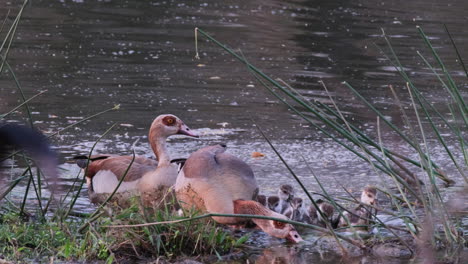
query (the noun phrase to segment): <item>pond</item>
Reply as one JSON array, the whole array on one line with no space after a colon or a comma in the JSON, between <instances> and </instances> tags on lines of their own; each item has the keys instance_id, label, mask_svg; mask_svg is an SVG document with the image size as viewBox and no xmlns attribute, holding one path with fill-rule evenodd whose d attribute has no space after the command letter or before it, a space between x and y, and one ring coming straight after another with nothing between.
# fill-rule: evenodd
<instances>
[{"instance_id":1,"label":"pond","mask_svg":"<svg viewBox=\"0 0 468 264\"><path fill-rule=\"evenodd\" d=\"M252 166L263 193L274 194L281 183L289 183L299 188L288 171L268 145L255 126L259 125L310 191L321 192L311 172L318 175L324 187L333 195L346 195L344 188L357 195L366 184L385 184L371 167L292 113L257 81L244 65L203 37L198 35L199 60L195 58L194 28L199 27L226 45L240 51L247 60L270 76L283 80L309 99L329 104L330 99L319 81L323 81L347 118L363 128L372 136L376 136L376 117L342 82L347 81L397 125L404 126L401 114L388 85L395 87L404 103L410 104L404 81L386 57L390 53L382 36L382 29L388 35L403 65L416 85L442 114L449 114L448 99L440 84L418 56L416 50L430 56L415 26L421 26L460 85L464 98L468 95L466 79L442 24L447 24L462 57L468 55L468 32L466 28L467 1L386 0L334 1L313 0L309 1L191 1L33 0L26 8L9 55L9 61L27 97L31 97L41 91L48 90L30 103L34 124L46 134L55 132L82 119L118 105L121 109L107 112L61 133L52 142L61 156L64 183L69 187L78 173L78 168L70 162L73 156L87 154L94 142L114 123L118 124L95 148L96 153L130 154L133 148L140 155L152 155L147 139L148 126L158 114L173 113L201 135L200 139L170 138L169 148L173 158L187 157L192 152L204 146L222 142L227 143L229 152L243 159ZM9 112L22 100L11 76L3 75L0 81L0 113ZM390 147L409 153L408 147L387 128L382 127L383 139ZM22 1L11 0L0 7L0 16L16 14ZM75 210L86 212L94 210L84 189ZM434 143L434 159L442 166L450 163L440 147ZM321 258L301 249L299 255L308 261ZM25 122L25 110L9 118ZM266 155L260 158L251 157L254 150ZM454 178L458 186L463 184L461 178ZM430 134L429 142L435 142L436 138Z\"/></svg>"}]
</instances>

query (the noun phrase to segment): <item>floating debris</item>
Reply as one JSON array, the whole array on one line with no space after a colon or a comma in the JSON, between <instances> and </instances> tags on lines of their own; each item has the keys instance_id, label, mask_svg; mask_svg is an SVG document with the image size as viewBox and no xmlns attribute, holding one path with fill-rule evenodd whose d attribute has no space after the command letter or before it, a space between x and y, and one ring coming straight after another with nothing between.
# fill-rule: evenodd
<instances>
[{"instance_id":1,"label":"floating debris","mask_svg":"<svg viewBox=\"0 0 468 264\"><path fill-rule=\"evenodd\" d=\"M266 155L260 152L254 151L251 156L252 156L252 158L266 157L264 156Z\"/></svg>"},{"instance_id":2,"label":"floating debris","mask_svg":"<svg viewBox=\"0 0 468 264\"><path fill-rule=\"evenodd\" d=\"M74 120L80 120L84 118L79 116L75 117L71 116L67 116L64 118Z\"/></svg>"},{"instance_id":3,"label":"floating debris","mask_svg":"<svg viewBox=\"0 0 468 264\"><path fill-rule=\"evenodd\" d=\"M220 122L222 123L217 123L217 125L219 125L223 127L225 127L230 124L227 122Z\"/></svg>"}]
</instances>

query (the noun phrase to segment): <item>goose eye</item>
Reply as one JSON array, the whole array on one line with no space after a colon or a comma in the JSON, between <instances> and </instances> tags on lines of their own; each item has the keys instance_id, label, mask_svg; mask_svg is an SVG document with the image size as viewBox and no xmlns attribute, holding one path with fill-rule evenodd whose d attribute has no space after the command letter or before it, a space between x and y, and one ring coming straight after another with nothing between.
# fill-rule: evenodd
<instances>
[{"instance_id":1,"label":"goose eye","mask_svg":"<svg viewBox=\"0 0 468 264\"><path fill-rule=\"evenodd\" d=\"M168 126L171 126L175 124L176 122L175 118L170 116L168 116L163 119L163 123Z\"/></svg>"},{"instance_id":2,"label":"goose eye","mask_svg":"<svg viewBox=\"0 0 468 264\"><path fill-rule=\"evenodd\" d=\"M281 222L277 221L273 221L273 223L275 227L275 228L282 229L285 227L286 223Z\"/></svg>"},{"instance_id":3,"label":"goose eye","mask_svg":"<svg viewBox=\"0 0 468 264\"><path fill-rule=\"evenodd\" d=\"M368 194L367 196L370 198L372 198L372 195Z\"/></svg>"}]
</instances>

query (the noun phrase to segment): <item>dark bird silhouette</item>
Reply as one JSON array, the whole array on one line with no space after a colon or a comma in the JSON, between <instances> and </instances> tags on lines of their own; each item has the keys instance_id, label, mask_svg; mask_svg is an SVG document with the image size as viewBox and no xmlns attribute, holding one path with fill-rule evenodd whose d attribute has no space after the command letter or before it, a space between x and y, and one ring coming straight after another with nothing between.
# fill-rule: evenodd
<instances>
[{"instance_id":1,"label":"dark bird silhouette","mask_svg":"<svg viewBox=\"0 0 468 264\"><path fill-rule=\"evenodd\" d=\"M58 176L57 167L58 163L56 153L51 148L45 136L38 131L21 125L9 123L0 123L0 163L6 160L11 152L17 150L23 150L33 159L37 166L39 166L48 179L50 189L53 191L56 185ZM1 178L4 176L0 174Z\"/></svg>"}]
</instances>

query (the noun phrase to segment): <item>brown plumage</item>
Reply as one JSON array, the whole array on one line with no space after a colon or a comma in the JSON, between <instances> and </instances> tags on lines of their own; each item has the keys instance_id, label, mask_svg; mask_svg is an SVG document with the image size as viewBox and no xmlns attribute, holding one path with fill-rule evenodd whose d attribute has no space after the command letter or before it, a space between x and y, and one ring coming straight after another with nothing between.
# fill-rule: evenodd
<instances>
[{"instance_id":1,"label":"brown plumage","mask_svg":"<svg viewBox=\"0 0 468 264\"><path fill-rule=\"evenodd\" d=\"M225 145L217 145L203 148L191 154L187 160L177 179L175 186L176 194L181 206L187 209L194 208L203 212L230 214L237 213L263 215L287 219L286 217L270 210L258 202L254 201L257 197L258 191L258 186L252 170L245 162L229 154L225 153ZM286 238L292 241L297 242L302 240L292 225L276 221L260 219L252 219L252 221L268 234L282 238ZM213 217L214 220L222 224L235 225L245 223L246 219L234 217Z\"/></svg>"},{"instance_id":2,"label":"brown plumage","mask_svg":"<svg viewBox=\"0 0 468 264\"><path fill-rule=\"evenodd\" d=\"M334 212L334 208L331 204L320 199L319 198L316 202L317 205L319 210L316 211L318 222L317 224L322 227L326 227L328 223L332 223L333 216Z\"/></svg>"},{"instance_id":3,"label":"brown plumage","mask_svg":"<svg viewBox=\"0 0 468 264\"><path fill-rule=\"evenodd\" d=\"M153 159L140 156L136 156L133 161L133 156L101 155L93 155L88 162L88 157L84 156L77 157L79 166L85 169L89 195L93 203L101 203L107 198L108 194L113 192L118 185L123 176L125 176L117 192L128 192L132 195L141 195L144 200L148 200L155 199L153 194L159 191L162 187L167 189L175 183L178 171L176 165L172 164L168 153L166 149L166 140L170 135L181 134L196 137L184 123L182 120L173 115L168 114L158 116L152 123L149 133L149 142L158 160L157 162ZM120 195L119 196L125 197L128 195Z\"/></svg>"},{"instance_id":4,"label":"brown plumage","mask_svg":"<svg viewBox=\"0 0 468 264\"><path fill-rule=\"evenodd\" d=\"M286 210L285 209L284 215L292 220L302 222L303 220L304 213L303 206L303 199L299 197L295 197L291 200L290 205Z\"/></svg>"},{"instance_id":5,"label":"brown plumage","mask_svg":"<svg viewBox=\"0 0 468 264\"><path fill-rule=\"evenodd\" d=\"M157 161L153 159L140 156L136 156L132 164L132 156L123 156L100 154L102 155L92 155L86 173L86 178L93 178L96 174L98 172L102 170L110 170L116 175L118 180L121 180L130 164L132 165L128 173L126 175L124 181L133 181L138 179L145 173L153 170L157 167L158 163ZM85 169L87 164L88 156L78 156L74 158L80 160L76 162L81 168Z\"/></svg>"},{"instance_id":6,"label":"brown plumage","mask_svg":"<svg viewBox=\"0 0 468 264\"><path fill-rule=\"evenodd\" d=\"M294 189L291 185L287 184L282 184L284 185L281 185L278 191L278 200L273 210L279 213L284 214L286 210L290 205L290 203L294 197L295 193Z\"/></svg>"},{"instance_id":7,"label":"brown plumage","mask_svg":"<svg viewBox=\"0 0 468 264\"><path fill-rule=\"evenodd\" d=\"M256 200L264 206L267 207L273 211L278 204L279 202L279 197L277 196L272 196L258 195Z\"/></svg>"},{"instance_id":8,"label":"brown plumage","mask_svg":"<svg viewBox=\"0 0 468 264\"><path fill-rule=\"evenodd\" d=\"M370 222L372 219L372 214L373 208L368 205L376 205L377 201L377 189L374 187L366 186L362 191L360 200L362 204L359 205L355 208L350 210L343 213L343 217L339 217L337 221L338 223L338 228L349 227L356 231L363 231L367 233Z\"/></svg>"}]
</instances>

